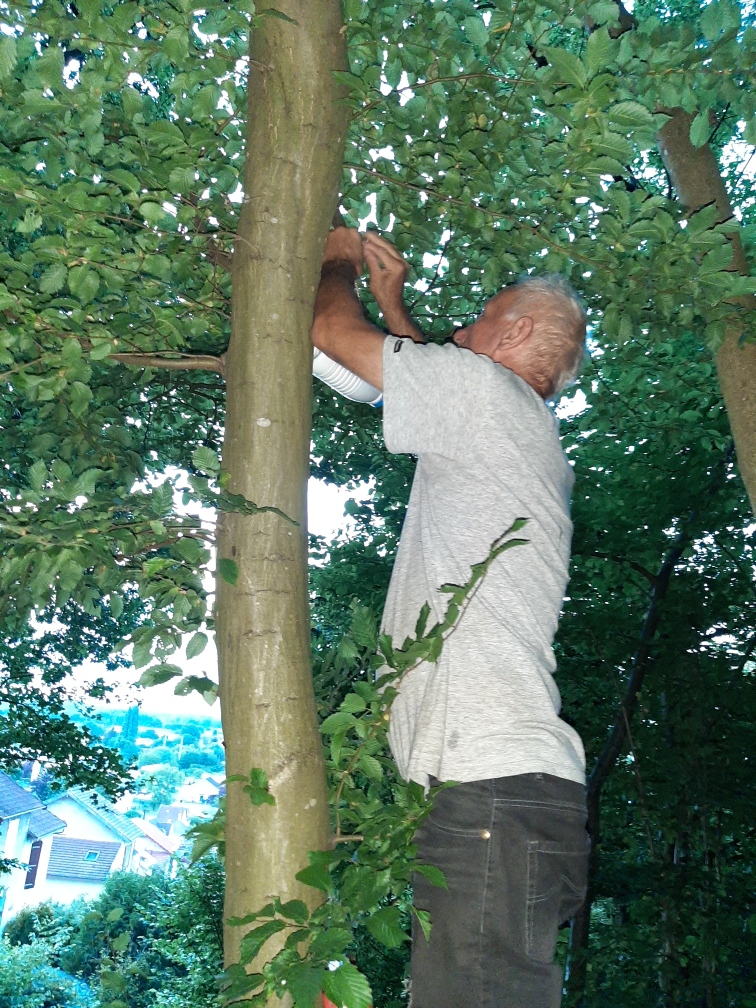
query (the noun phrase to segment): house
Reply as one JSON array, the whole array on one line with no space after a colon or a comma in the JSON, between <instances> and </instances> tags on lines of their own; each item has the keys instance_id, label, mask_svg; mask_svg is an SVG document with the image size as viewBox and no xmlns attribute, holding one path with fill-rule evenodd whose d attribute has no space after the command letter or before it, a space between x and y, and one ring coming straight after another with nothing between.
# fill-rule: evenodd
<instances>
[{"instance_id":1,"label":"house","mask_svg":"<svg viewBox=\"0 0 756 1008\"><path fill-rule=\"evenodd\" d=\"M50 855L54 835L65 828L65 822L47 810L34 793L27 791L6 774L0 772L0 858L18 862L9 872L0 876L0 931L5 923L27 904L27 894L33 890L39 877L44 877Z\"/></svg>"},{"instance_id":2,"label":"house","mask_svg":"<svg viewBox=\"0 0 756 1008\"><path fill-rule=\"evenodd\" d=\"M142 836L135 841L134 852L134 862L135 870L141 874L150 874L154 871L164 872L172 876L176 865L176 855L183 844L182 837L165 833L153 823L143 819L132 819L131 822L142 832Z\"/></svg>"},{"instance_id":3,"label":"house","mask_svg":"<svg viewBox=\"0 0 756 1008\"><path fill-rule=\"evenodd\" d=\"M155 819L155 823L162 831L170 836L183 837L195 819L208 819L214 815L215 809L212 805L200 803L184 802L160 806Z\"/></svg>"},{"instance_id":4,"label":"house","mask_svg":"<svg viewBox=\"0 0 756 1008\"><path fill-rule=\"evenodd\" d=\"M217 803L220 791L219 785L210 777L204 775L198 779L184 782L177 790L175 800L178 804L185 803L194 804L201 803Z\"/></svg>"},{"instance_id":5,"label":"house","mask_svg":"<svg viewBox=\"0 0 756 1008\"><path fill-rule=\"evenodd\" d=\"M92 898L99 895L109 875L120 870L129 871L137 869L134 863L134 843L143 834L129 819L120 815L103 799L75 788L47 799L47 807L44 812L63 824L53 837L46 860L40 858L33 886L24 892L21 905L32 906L48 900L68 904L79 898Z\"/></svg>"}]
</instances>

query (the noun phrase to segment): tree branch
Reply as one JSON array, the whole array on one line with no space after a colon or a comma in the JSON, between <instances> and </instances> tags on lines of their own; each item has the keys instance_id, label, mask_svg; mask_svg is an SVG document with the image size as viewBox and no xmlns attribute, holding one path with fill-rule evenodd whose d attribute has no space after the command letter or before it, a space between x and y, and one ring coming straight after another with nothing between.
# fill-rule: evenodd
<instances>
[{"instance_id":1,"label":"tree branch","mask_svg":"<svg viewBox=\"0 0 756 1008\"><path fill-rule=\"evenodd\" d=\"M144 368L150 367L171 370L201 370L212 371L225 376L225 354L217 357L210 355L182 355L168 356L163 354L133 353L116 353L109 356L109 360L114 360L127 365Z\"/></svg>"}]
</instances>

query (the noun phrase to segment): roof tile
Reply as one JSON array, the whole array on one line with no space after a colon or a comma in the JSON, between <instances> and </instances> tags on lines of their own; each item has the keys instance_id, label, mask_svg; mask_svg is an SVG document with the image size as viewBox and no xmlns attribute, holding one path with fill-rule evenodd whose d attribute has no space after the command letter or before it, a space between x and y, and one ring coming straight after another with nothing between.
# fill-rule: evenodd
<instances>
[{"instance_id":1,"label":"roof tile","mask_svg":"<svg viewBox=\"0 0 756 1008\"><path fill-rule=\"evenodd\" d=\"M117 855L122 845L116 842L84 840L56 835L53 839L47 875L50 878L76 879L86 881L105 881Z\"/></svg>"}]
</instances>

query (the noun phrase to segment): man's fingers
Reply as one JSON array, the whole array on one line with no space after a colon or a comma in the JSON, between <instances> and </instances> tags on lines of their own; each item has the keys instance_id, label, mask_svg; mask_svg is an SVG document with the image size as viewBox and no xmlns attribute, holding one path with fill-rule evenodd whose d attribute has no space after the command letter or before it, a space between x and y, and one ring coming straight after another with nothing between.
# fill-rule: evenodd
<instances>
[{"instance_id":1,"label":"man's fingers","mask_svg":"<svg viewBox=\"0 0 756 1008\"><path fill-rule=\"evenodd\" d=\"M373 248L387 257L403 263L405 261L403 256L398 251L390 242L381 236L374 232L368 231L365 235L365 248Z\"/></svg>"}]
</instances>

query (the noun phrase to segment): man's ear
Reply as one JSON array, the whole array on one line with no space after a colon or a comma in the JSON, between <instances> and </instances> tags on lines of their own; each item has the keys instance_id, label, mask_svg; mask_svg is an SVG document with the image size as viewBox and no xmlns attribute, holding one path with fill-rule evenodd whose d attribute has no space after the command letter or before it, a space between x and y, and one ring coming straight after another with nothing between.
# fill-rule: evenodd
<instances>
[{"instance_id":1,"label":"man's ear","mask_svg":"<svg viewBox=\"0 0 756 1008\"><path fill-rule=\"evenodd\" d=\"M534 320L531 316L526 315L520 317L506 327L499 341L498 349L505 350L510 350L521 345L529 338L533 331L535 325Z\"/></svg>"}]
</instances>

